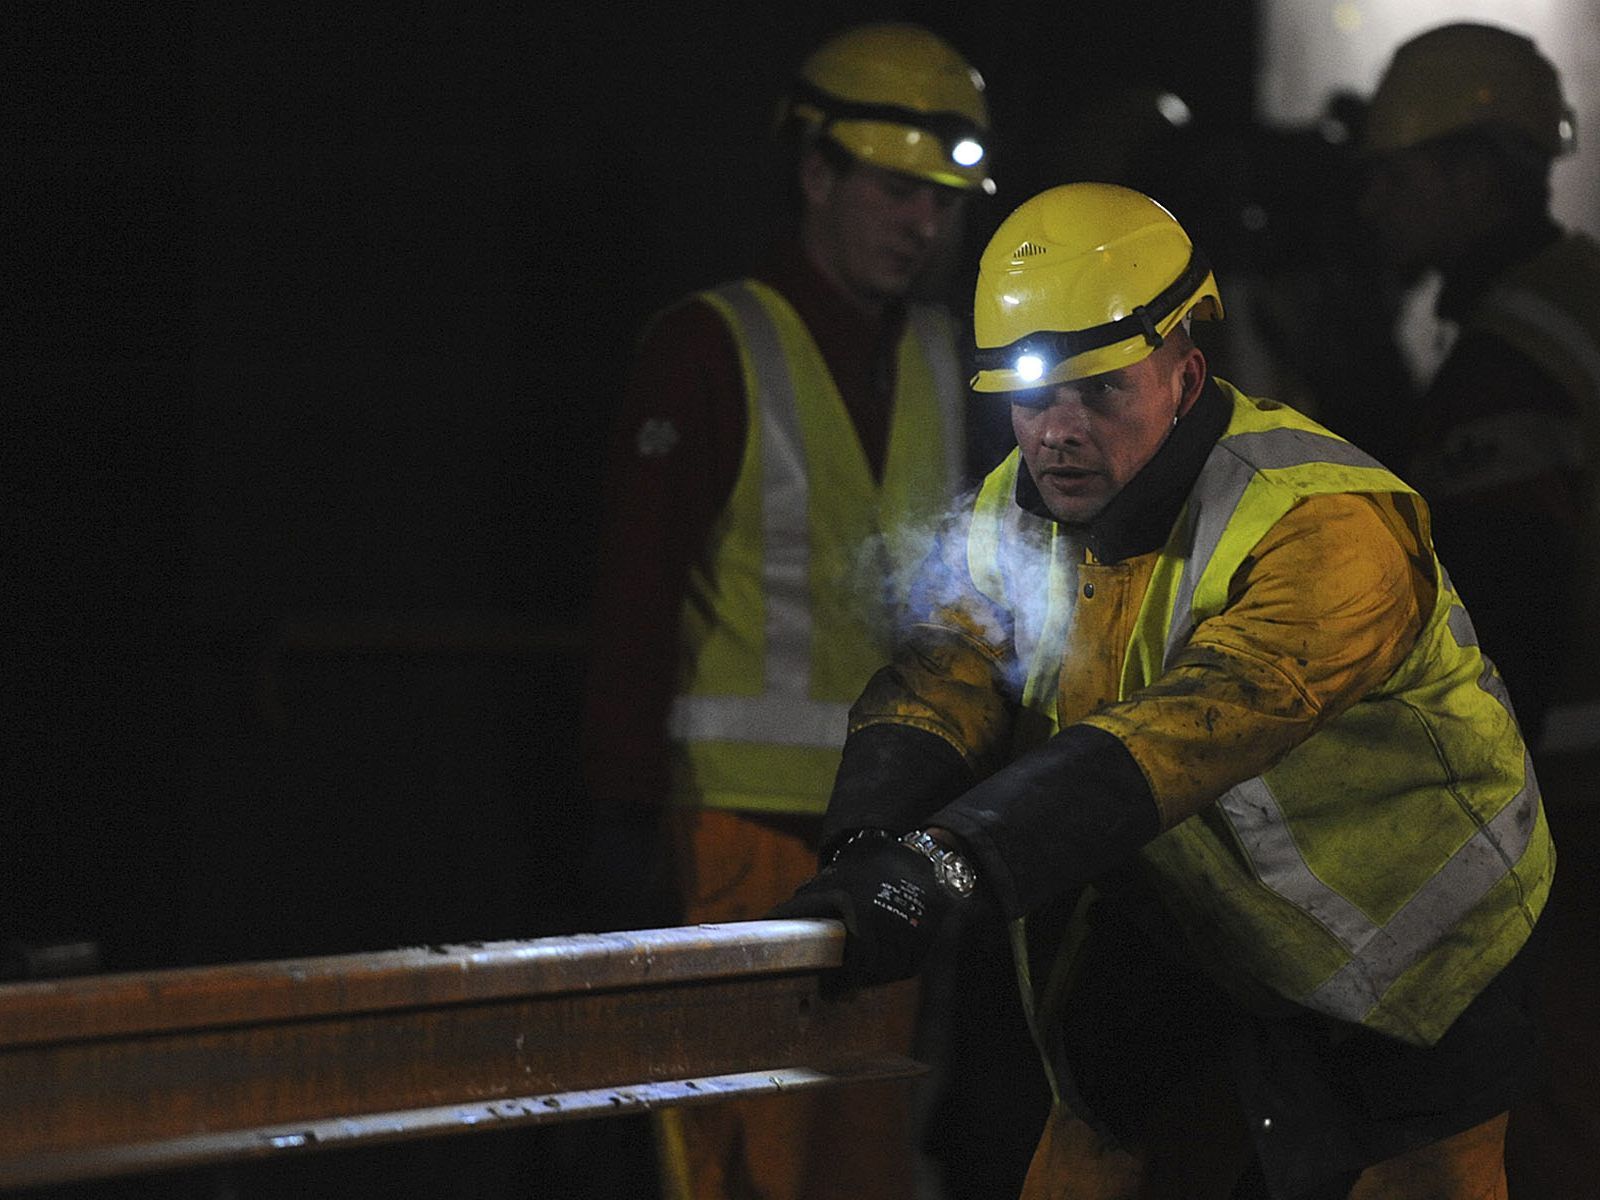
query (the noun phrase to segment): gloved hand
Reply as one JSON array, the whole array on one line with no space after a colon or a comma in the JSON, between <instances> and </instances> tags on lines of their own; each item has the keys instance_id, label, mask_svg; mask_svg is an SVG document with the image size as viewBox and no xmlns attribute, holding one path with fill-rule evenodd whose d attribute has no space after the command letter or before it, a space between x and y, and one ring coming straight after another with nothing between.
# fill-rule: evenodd
<instances>
[{"instance_id":1,"label":"gloved hand","mask_svg":"<svg viewBox=\"0 0 1600 1200\"><path fill-rule=\"evenodd\" d=\"M847 932L841 978L847 984L865 986L909 978L917 973L935 941L940 925L960 900L938 883L933 862L886 832L882 837L859 837L844 844L831 863L768 914L770 918L820 917L842 920Z\"/></svg>"}]
</instances>

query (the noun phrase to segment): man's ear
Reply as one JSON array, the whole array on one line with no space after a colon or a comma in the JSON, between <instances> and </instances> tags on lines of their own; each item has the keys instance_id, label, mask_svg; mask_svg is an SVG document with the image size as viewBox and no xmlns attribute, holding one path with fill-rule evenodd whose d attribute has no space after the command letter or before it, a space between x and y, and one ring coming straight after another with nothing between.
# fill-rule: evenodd
<instances>
[{"instance_id":1,"label":"man's ear","mask_svg":"<svg viewBox=\"0 0 1600 1200\"><path fill-rule=\"evenodd\" d=\"M834 168L814 145L803 151L797 170L802 195L810 206L816 207L825 203L838 177Z\"/></svg>"},{"instance_id":2,"label":"man's ear","mask_svg":"<svg viewBox=\"0 0 1600 1200\"><path fill-rule=\"evenodd\" d=\"M1178 369L1181 386L1180 400L1177 412L1179 418L1187 414L1201 394L1208 372L1206 360L1202 351L1191 343L1179 364Z\"/></svg>"}]
</instances>

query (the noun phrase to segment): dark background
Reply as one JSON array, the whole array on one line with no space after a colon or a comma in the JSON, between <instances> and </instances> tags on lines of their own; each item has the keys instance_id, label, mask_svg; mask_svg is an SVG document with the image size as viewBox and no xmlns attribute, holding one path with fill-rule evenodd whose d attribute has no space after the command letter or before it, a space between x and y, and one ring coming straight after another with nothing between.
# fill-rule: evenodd
<instances>
[{"instance_id":1,"label":"dark background","mask_svg":"<svg viewBox=\"0 0 1600 1200\"><path fill-rule=\"evenodd\" d=\"M971 256L1012 206L1074 172L1060 162L1069 119L1142 82L1178 91L1223 155L1205 176L1211 191L1284 181L1248 154L1255 39L1252 4L1032 2L607 5L436 3L277 6L223 0L205 5L9 6L10 193L20 204L6 235L8 411L5 427L6 676L13 701L0 792L0 936L26 946L89 940L111 970L568 933L586 919L572 864L585 826L576 766L577 712L589 579L598 509L598 461L633 338L645 316L680 292L736 273L762 245L774 200L763 141L779 88L807 49L845 24L874 16L916 19L948 37L988 78L1001 195L973 210L971 245L950 284L959 311ZM531 1152L546 1182L586 1172L596 1195L628 1193L581 1162L611 1134L569 1132L562 1140L454 1139L463 1145L325 1157L303 1177L234 1173L231 1195L298 1194L356 1163L376 1195L440 1171L418 1194L516 1194ZM1230 207L1188 213L1174 184L1179 217L1226 226L1212 257L1227 256ZM210 1173L186 1182L200 1194L222 1194Z\"/></svg>"},{"instance_id":2,"label":"dark background","mask_svg":"<svg viewBox=\"0 0 1600 1200\"><path fill-rule=\"evenodd\" d=\"M780 86L808 47L846 23L876 15L919 19L953 40L990 80L1001 196L973 210L972 254L1008 209L1055 177L1044 153L1067 115L1139 77L1175 88L1218 128L1243 124L1250 110L1252 28L1249 5L814 4L801 11L724 1L655 8L406 4L379 9L245 5L25 9L12 49L20 226L9 242L9 356L21 375L8 425L5 511L15 713L5 765L4 919L46 934L92 934L112 967L557 932L570 917L561 849L582 823L572 736L598 500L598 457L639 322L678 293L737 272L761 246L772 207L763 136Z\"/></svg>"}]
</instances>

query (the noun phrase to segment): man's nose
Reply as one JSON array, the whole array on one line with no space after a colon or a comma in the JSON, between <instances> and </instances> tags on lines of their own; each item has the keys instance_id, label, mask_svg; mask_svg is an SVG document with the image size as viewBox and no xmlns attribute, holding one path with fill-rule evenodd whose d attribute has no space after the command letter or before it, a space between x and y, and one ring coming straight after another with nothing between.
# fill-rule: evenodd
<instances>
[{"instance_id":1,"label":"man's nose","mask_svg":"<svg viewBox=\"0 0 1600 1200\"><path fill-rule=\"evenodd\" d=\"M932 241L941 234L951 207L934 184L923 184L912 191L905 203L905 212L907 223L920 237Z\"/></svg>"},{"instance_id":2,"label":"man's nose","mask_svg":"<svg viewBox=\"0 0 1600 1200\"><path fill-rule=\"evenodd\" d=\"M1083 404L1063 388L1056 393L1050 404L1042 412L1039 430L1040 438L1044 445L1051 447L1064 447L1082 443L1086 438L1087 414Z\"/></svg>"}]
</instances>

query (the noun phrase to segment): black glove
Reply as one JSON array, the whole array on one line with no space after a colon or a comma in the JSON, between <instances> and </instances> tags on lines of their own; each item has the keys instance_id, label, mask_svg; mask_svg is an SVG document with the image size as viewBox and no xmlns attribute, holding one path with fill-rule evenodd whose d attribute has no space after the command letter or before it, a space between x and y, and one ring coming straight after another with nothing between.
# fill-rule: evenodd
<instances>
[{"instance_id":1,"label":"black glove","mask_svg":"<svg viewBox=\"0 0 1600 1200\"><path fill-rule=\"evenodd\" d=\"M940 925L961 899L938 883L933 862L884 831L870 831L845 843L830 864L767 915L773 919L807 917L841 919L847 932L840 979L849 985L866 986L909 978L917 974L935 941Z\"/></svg>"}]
</instances>

